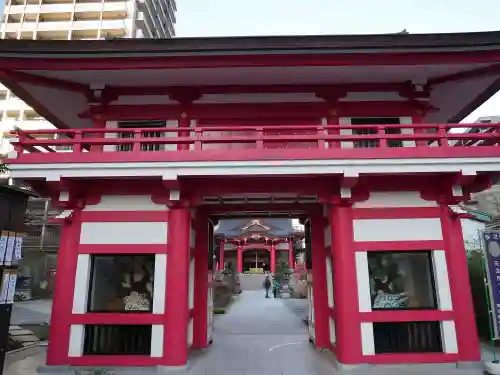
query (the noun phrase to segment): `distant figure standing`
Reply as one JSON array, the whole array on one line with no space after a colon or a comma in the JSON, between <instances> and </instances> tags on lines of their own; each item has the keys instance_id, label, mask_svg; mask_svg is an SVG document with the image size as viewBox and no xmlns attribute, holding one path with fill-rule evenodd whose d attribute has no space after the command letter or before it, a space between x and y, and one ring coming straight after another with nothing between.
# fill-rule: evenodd
<instances>
[{"instance_id":1,"label":"distant figure standing","mask_svg":"<svg viewBox=\"0 0 500 375\"><path fill-rule=\"evenodd\" d=\"M264 282L264 285L266 292L265 298L270 298L269 295L269 290L271 287L271 282L270 277L271 276L267 275Z\"/></svg>"},{"instance_id":2,"label":"distant figure standing","mask_svg":"<svg viewBox=\"0 0 500 375\"><path fill-rule=\"evenodd\" d=\"M273 295L275 299L277 298L280 285L277 279L275 277L273 280Z\"/></svg>"}]
</instances>

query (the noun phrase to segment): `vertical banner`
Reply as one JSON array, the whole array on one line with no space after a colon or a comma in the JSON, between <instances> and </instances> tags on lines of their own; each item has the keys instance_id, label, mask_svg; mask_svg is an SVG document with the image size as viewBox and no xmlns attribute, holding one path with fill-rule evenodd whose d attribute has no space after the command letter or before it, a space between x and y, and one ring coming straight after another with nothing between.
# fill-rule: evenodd
<instances>
[{"instance_id":1,"label":"vertical banner","mask_svg":"<svg viewBox=\"0 0 500 375\"><path fill-rule=\"evenodd\" d=\"M9 232L8 231L9 235L7 242L7 246L5 254L4 262L5 263L3 264L8 266L13 264L14 251L16 239L16 233L14 232Z\"/></svg>"},{"instance_id":2,"label":"vertical banner","mask_svg":"<svg viewBox=\"0 0 500 375\"><path fill-rule=\"evenodd\" d=\"M485 254L485 258L487 279L490 295L490 306L492 314L492 323L494 330L494 338L499 340L500 328L500 232L484 232Z\"/></svg>"},{"instance_id":3,"label":"vertical banner","mask_svg":"<svg viewBox=\"0 0 500 375\"><path fill-rule=\"evenodd\" d=\"M21 258L22 256L22 248L23 238L22 233L17 233L15 239L14 251L14 255L13 262L17 264Z\"/></svg>"},{"instance_id":4,"label":"vertical banner","mask_svg":"<svg viewBox=\"0 0 500 375\"><path fill-rule=\"evenodd\" d=\"M3 265L7 248L8 236L8 232L6 231L1 231L0 234L0 265Z\"/></svg>"}]
</instances>

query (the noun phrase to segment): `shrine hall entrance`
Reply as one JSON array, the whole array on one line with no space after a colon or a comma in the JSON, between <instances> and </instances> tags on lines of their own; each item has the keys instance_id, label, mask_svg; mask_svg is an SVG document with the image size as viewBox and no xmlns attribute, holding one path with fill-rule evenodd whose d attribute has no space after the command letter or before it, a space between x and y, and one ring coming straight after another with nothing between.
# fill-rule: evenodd
<instances>
[{"instance_id":1,"label":"shrine hall entrance","mask_svg":"<svg viewBox=\"0 0 500 375\"><path fill-rule=\"evenodd\" d=\"M270 272L270 252L266 249L247 249L243 254L243 273L248 274L261 274Z\"/></svg>"}]
</instances>

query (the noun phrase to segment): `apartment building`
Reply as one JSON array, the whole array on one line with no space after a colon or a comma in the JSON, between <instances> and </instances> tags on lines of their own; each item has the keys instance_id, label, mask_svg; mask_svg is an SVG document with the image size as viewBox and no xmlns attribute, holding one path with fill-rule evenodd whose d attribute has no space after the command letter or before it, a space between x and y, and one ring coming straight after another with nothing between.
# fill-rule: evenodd
<instances>
[{"instance_id":1,"label":"apartment building","mask_svg":"<svg viewBox=\"0 0 500 375\"><path fill-rule=\"evenodd\" d=\"M0 28L1 38L13 39L62 40L87 39L134 38L167 38L175 36L174 30L176 6L175 0L6 0L3 21ZM7 141L6 132L18 128L27 130L52 128L53 126L12 93L4 86L0 84L0 154L8 152L10 147Z\"/></svg>"}]
</instances>

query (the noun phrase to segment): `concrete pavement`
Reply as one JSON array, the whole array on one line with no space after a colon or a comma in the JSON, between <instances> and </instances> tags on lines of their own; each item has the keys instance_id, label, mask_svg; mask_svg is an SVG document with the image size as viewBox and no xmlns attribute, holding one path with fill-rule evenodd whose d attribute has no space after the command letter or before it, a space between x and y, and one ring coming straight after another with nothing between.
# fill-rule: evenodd
<instances>
[{"instance_id":1,"label":"concrete pavement","mask_svg":"<svg viewBox=\"0 0 500 375\"><path fill-rule=\"evenodd\" d=\"M334 375L338 373L325 356L314 349L308 342L307 326L302 321L307 301L285 304L287 300L265 299L263 291L245 291L239 296L226 315L218 316L215 322L213 344L206 352L196 355L190 362L189 369L172 371L175 375ZM383 367L364 368L347 372L350 375L433 375L437 373L441 375L480 375L482 371L448 368L399 366L391 368ZM12 364L5 370L3 375L34 375L38 365L43 365L45 352L42 352ZM136 373L128 370L126 375L133 375ZM115 375L119 375L121 371L112 371Z\"/></svg>"},{"instance_id":2,"label":"concrete pavement","mask_svg":"<svg viewBox=\"0 0 500 375\"><path fill-rule=\"evenodd\" d=\"M52 299L44 299L42 300L35 300L23 301L15 302L13 308L10 325L18 325L41 324L45 323L50 321L51 310L52 306Z\"/></svg>"}]
</instances>

